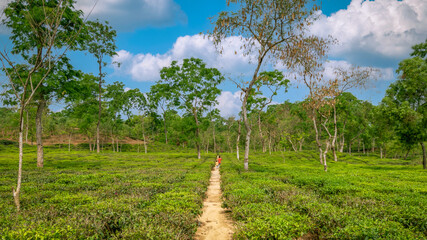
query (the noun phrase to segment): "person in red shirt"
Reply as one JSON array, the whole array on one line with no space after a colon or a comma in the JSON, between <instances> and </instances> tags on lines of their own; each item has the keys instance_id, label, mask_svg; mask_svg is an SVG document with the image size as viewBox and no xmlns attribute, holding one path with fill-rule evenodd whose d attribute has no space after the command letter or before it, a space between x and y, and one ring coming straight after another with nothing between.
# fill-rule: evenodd
<instances>
[{"instance_id":1,"label":"person in red shirt","mask_svg":"<svg viewBox=\"0 0 427 240\"><path fill-rule=\"evenodd\" d=\"M218 155L217 160L218 163L217 168L219 168L221 164L222 159L221 159L220 155Z\"/></svg>"}]
</instances>

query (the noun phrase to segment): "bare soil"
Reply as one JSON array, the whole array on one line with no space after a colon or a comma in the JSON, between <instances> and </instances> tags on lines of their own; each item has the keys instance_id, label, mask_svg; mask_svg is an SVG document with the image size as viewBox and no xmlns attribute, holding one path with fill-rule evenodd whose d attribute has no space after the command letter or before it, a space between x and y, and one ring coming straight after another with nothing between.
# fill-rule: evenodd
<instances>
[{"instance_id":1,"label":"bare soil","mask_svg":"<svg viewBox=\"0 0 427 240\"><path fill-rule=\"evenodd\" d=\"M211 173L210 184L207 191L207 197L204 202L203 213L199 218L201 224L196 233L195 240L226 240L231 239L234 231L233 225L234 225L232 221L227 214L227 209L222 208L221 205L222 201L221 200L222 192L220 188L220 174L219 169L215 167Z\"/></svg>"}]
</instances>

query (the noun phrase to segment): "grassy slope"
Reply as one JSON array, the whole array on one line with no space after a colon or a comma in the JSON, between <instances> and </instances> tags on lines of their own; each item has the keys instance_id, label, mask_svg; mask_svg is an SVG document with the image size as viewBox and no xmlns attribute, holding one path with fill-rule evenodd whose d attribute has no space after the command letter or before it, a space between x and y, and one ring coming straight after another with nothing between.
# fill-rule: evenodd
<instances>
[{"instance_id":1,"label":"grassy slope","mask_svg":"<svg viewBox=\"0 0 427 240\"><path fill-rule=\"evenodd\" d=\"M301 237L307 239L427 239L427 172L420 167L401 160L381 159L377 157L356 157L340 153L338 162L329 162L328 173L323 172L323 168L318 161L318 153L310 151L297 152L288 152L284 154L276 153L271 156L267 154L251 154L250 171L244 173L242 161L236 161L234 155L224 155L222 167L222 186L224 193L224 205L231 209L233 218L238 222L238 231L234 236L238 239L293 239Z\"/></svg>"},{"instance_id":2,"label":"grassy slope","mask_svg":"<svg viewBox=\"0 0 427 240\"><path fill-rule=\"evenodd\" d=\"M103 153L99 155L83 151L69 153L65 151L45 149L45 168L36 169L35 148L26 147L23 170L23 186L21 196L21 213L17 215L10 188L16 184L17 164L17 152L10 147L0 146L0 239L106 239L115 238L138 239L191 239L197 228L196 218L201 210L203 197L208 185L212 162L205 159L197 160L193 152L181 153L157 153L145 155L141 153Z\"/></svg>"}]
</instances>

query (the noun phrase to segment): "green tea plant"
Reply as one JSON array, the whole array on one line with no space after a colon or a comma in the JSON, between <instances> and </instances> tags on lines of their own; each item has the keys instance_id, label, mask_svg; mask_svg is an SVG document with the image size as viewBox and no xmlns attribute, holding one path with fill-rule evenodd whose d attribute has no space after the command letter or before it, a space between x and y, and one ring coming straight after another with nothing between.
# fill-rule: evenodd
<instances>
[{"instance_id":1,"label":"green tea plant","mask_svg":"<svg viewBox=\"0 0 427 240\"><path fill-rule=\"evenodd\" d=\"M17 167L13 160L17 152L11 147L3 146L0 153L0 239L114 239L118 238L131 239L192 239L198 225L196 218L201 212L204 195L209 182L210 168L213 163L205 158L198 160L188 152L177 153L173 152L141 154L135 153L115 153L106 151L100 154L83 151L72 151L46 148L45 169L37 169L35 154L27 154L24 160L25 177L23 179L23 187L25 194L22 195L21 212L17 213L9 192L14 182ZM35 147L28 147L25 151L35 153Z\"/></svg>"},{"instance_id":2,"label":"green tea plant","mask_svg":"<svg viewBox=\"0 0 427 240\"><path fill-rule=\"evenodd\" d=\"M252 159L252 170L244 171L243 167L232 155L224 155L224 162L221 167L224 207L228 207L238 227L234 237L238 239L360 239L427 239L427 233L427 174L410 161L382 159L376 156L360 157L338 153L339 162L331 162L329 170L326 174L314 160L319 156L316 151L302 151L300 152L286 152L282 154L258 154Z\"/></svg>"}]
</instances>

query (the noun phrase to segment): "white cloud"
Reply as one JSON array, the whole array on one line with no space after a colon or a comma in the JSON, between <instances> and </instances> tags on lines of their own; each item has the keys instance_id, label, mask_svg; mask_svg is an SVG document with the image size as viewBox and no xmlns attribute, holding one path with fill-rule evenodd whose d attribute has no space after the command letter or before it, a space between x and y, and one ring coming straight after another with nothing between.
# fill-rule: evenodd
<instances>
[{"instance_id":1,"label":"white cloud","mask_svg":"<svg viewBox=\"0 0 427 240\"><path fill-rule=\"evenodd\" d=\"M211 40L205 35L197 35L179 37L173 45L172 49L163 54L158 54L154 55L149 53L145 54L133 54L127 51L123 50L118 51L118 55L113 58L113 62L118 62L122 64L120 68L115 67L116 71L122 73L130 75L134 81L157 81L160 77L160 70L164 67L169 66L173 60L179 61L185 58L189 58L193 57L202 59L210 67L215 67L225 74L242 75L248 74L252 68L250 62L250 56L244 56L240 49L244 42L240 37L230 37L226 39L222 45L223 49L222 54L218 54Z\"/></svg>"},{"instance_id":2,"label":"white cloud","mask_svg":"<svg viewBox=\"0 0 427 240\"><path fill-rule=\"evenodd\" d=\"M160 27L176 25L178 23L187 23L187 17L178 4L173 0L77 0L76 8L82 10L86 16L90 13L90 19L99 19L103 21L107 20L114 27L119 31L131 31L138 28L150 26L153 27Z\"/></svg>"},{"instance_id":3,"label":"white cloud","mask_svg":"<svg viewBox=\"0 0 427 240\"><path fill-rule=\"evenodd\" d=\"M5 17L4 10L8 4L12 0L2 0L0 3L0 34L10 34L10 30L5 26L2 24L1 23Z\"/></svg>"},{"instance_id":4,"label":"white cloud","mask_svg":"<svg viewBox=\"0 0 427 240\"><path fill-rule=\"evenodd\" d=\"M178 24L186 24L188 19L186 14L182 10L178 4L173 0L76 0L75 8L84 12L85 17L89 16L90 20L108 21L117 31L132 31L144 27L159 27L172 26ZM3 10L11 0L0 0L0 22L4 17ZM0 34L8 34L10 33L4 26L0 26Z\"/></svg>"},{"instance_id":5,"label":"white cloud","mask_svg":"<svg viewBox=\"0 0 427 240\"><path fill-rule=\"evenodd\" d=\"M422 42L426 39L427 33L427 1L423 0L407 0L403 1L391 0L378 0L372 1L356 0L352 0L351 4L345 9L339 11L328 17L322 14L319 20L312 27L312 32L317 35L324 36L331 35L339 40L339 44L332 49L331 54L336 57L344 59L354 64L365 65L371 65L384 67L394 66L398 60L409 57L412 45Z\"/></svg>"},{"instance_id":6,"label":"white cloud","mask_svg":"<svg viewBox=\"0 0 427 240\"><path fill-rule=\"evenodd\" d=\"M219 110L222 117L226 117L235 116L237 117L241 109L241 102L240 98L241 94L241 91L236 91L238 92L233 93L229 91L224 91L217 97L218 105L215 107Z\"/></svg>"}]
</instances>

